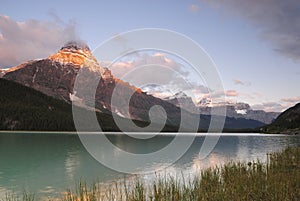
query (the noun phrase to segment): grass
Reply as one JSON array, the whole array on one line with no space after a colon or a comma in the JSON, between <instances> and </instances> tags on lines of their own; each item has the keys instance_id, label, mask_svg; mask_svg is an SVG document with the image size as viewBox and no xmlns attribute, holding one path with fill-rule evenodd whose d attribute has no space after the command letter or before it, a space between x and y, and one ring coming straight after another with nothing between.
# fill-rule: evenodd
<instances>
[{"instance_id":1,"label":"grass","mask_svg":"<svg viewBox=\"0 0 300 201\"><path fill-rule=\"evenodd\" d=\"M191 179L181 178L175 178L171 176L159 177L149 184L145 184L138 178L132 181L119 181L106 185L97 183L89 186L85 182L80 182L74 190L69 189L61 198L51 199L62 201L90 201L111 200L142 201L146 200L155 201L200 201L247 200L261 200L296 201L300 201L300 147L296 148L288 148L281 152L268 154L268 159L265 164L259 161L246 163L236 162L230 162L220 167L205 169ZM24 193L23 199L16 199L13 197L7 197L1 200L8 201L15 201L19 200L28 201L34 201L34 195Z\"/></svg>"}]
</instances>

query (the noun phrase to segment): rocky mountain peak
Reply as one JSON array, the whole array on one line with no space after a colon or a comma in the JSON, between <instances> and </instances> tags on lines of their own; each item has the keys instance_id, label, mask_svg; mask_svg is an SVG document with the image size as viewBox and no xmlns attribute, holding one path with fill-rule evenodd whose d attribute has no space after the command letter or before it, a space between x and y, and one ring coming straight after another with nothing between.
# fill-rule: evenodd
<instances>
[{"instance_id":1,"label":"rocky mountain peak","mask_svg":"<svg viewBox=\"0 0 300 201\"><path fill-rule=\"evenodd\" d=\"M189 99L191 98L184 93L185 92L180 91L174 94L174 95L163 98L166 100L181 99Z\"/></svg>"},{"instance_id":2,"label":"rocky mountain peak","mask_svg":"<svg viewBox=\"0 0 300 201\"><path fill-rule=\"evenodd\" d=\"M180 91L181 92L177 92L175 95L176 98L189 98L184 92Z\"/></svg>"},{"instance_id":3,"label":"rocky mountain peak","mask_svg":"<svg viewBox=\"0 0 300 201\"><path fill-rule=\"evenodd\" d=\"M77 50L90 51L90 49L87 44L82 41L70 41L66 43L61 49L61 50L66 49L71 50L69 49Z\"/></svg>"},{"instance_id":4,"label":"rocky mountain peak","mask_svg":"<svg viewBox=\"0 0 300 201\"><path fill-rule=\"evenodd\" d=\"M81 41L71 41L67 43L66 43L58 52L48 57L48 59L53 60L51 61L57 62L63 65L72 64L76 68L88 67L91 71L98 72L101 74L105 71L104 70L99 64L97 60L92 54L89 47L83 42Z\"/></svg>"},{"instance_id":5,"label":"rocky mountain peak","mask_svg":"<svg viewBox=\"0 0 300 201\"><path fill-rule=\"evenodd\" d=\"M195 105L192 99L192 98L182 91L180 91L175 94L169 97L163 99L174 105L183 109L184 109L189 112L194 113L198 113L198 110Z\"/></svg>"},{"instance_id":6,"label":"rocky mountain peak","mask_svg":"<svg viewBox=\"0 0 300 201\"><path fill-rule=\"evenodd\" d=\"M202 98L197 104L198 107L208 107L212 105L212 103L211 99L207 98Z\"/></svg>"}]
</instances>

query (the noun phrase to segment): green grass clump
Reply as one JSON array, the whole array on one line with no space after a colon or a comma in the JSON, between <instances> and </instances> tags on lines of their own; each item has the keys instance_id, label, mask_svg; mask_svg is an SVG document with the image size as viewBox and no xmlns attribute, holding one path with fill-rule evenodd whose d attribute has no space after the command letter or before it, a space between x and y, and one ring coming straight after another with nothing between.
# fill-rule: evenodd
<instances>
[{"instance_id":1,"label":"green grass clump","mask_svg":"<svg viewBox=\"0 0 300 201\"><path fill-rule=\"evenodd\" d=\"M144 201L148 200L153 201L208 201L240 200L251 201L257 200L300 201L300 147L296 148L289 148L279 153L274 153L268 154L268 159L265 164L259 161L246 163L236 162L231 162L219 167L206 169L185 182L185 177L181 179L170 176L159 177L147 185L137 178L132 181L120 181L109 184L94 184L89 187L84 183L80 182L75 191L69 190L62 197L52 200L69 201L88 201L113 200L136 201ZM23 201L33 201L34 196L30 195L28 198L23 196ZM8 196L4 201L16 201L19 199L11 199Z\"/></svg>"}]
</instances>

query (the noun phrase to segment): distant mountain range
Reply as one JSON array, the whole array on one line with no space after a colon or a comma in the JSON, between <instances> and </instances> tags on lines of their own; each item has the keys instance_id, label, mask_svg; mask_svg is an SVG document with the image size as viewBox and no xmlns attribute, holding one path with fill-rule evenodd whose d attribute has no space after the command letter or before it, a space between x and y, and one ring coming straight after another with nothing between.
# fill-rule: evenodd
<instances>
[{"instance_id":1,"label":"distant mountain range","mask_svg":"<svg viewBox=\"0 0 300 201\"><path fill-rule=\"evenodd\" d=\"M26 89L1 79L3 89L0 91L2 100L1 102L2 114L1 119L2 129L26 129L35 130L39 129L46 130L74 130L70 121L70 110L72 101L78 101L80 106L85 110L94 104L102 122L106 122L109 127L105 130L118 130L112 119L112 113L117 114L125 121L130 118L136 120L137 124L147 125L149 121L149 111L152 106L159 105L163 107L167 114L167 128L164 130L176 130L181 122L181 116L183 112L190 121L198 117L199 113L190 112L193 106L200 111L200 119L199 130L207 130L211 119L209 107L194 106L191 98L182 93L164 100L147 94L138 88L113 76L110 70L100 66L98 62L91 52L88 46L80 42L69 42L56 53L45 59L34 60L26 62L15 67L0 71L0 77L10 81L16 82L26 87ZM238 104L236 105L225 105L228 115L225 121L225 129L251 129L260 127L273 120L278 114L252 110L247 104ZM10 114L13 108L35 116L36 109L43 111L49 116L57 116L59 112L64 113L61 117L65 116L68 122L66 123L62 120L61 125L66 125L66 128L59 126L50 128L46 126L36 126L28 127L26 123L34 125L31 121L39 122L39 118L31 118L30 115L23 116L22 123L18 123L18 116ZM79 84L85 85L101 78L94 93L90 92L88 86L85 91L74 91L74 82L79 72L84 72L87 78ZM19 93L19 100L12 101L13 107L8 106L11 96L17 97L18 93L15 89L24 90L31 97L32 102L44 102L45 105L33 105L22 106L22 99L25 94ZM63 105L61 109L57 110L50 110L52 107L48 102L59 101L57 105ZM111 99L113 92L117 97L117 102L112 105ZM177 103L180 97L184 102L183 107L179 108ZM154 116L158 117L164 114L157 110ZM184 126L185 130L189 131L189 120ZM91 93L95 98L95 103L91 102ZM124 110L129 101L129 111ZM101 115L106 115L106 120L101 119ZM130 100L127 99L128 94L132 94ZM117 85L119 90L114 90ZM48 121L42 121L44 125ZM44 108L48 103L49 107ZM52 124L59 124L57 119L57 122ZM53 97L50 99L45 97ZM41 120L47 119L46 117Z\"/></svg>"},{"instance_id":2,"label":"distant mountain range","mask_svg":"<svg viewBox=\"0 0 300 201\"><path fill-rule=\"evenodd\" d=\"M269 125L265 126L262 130L267 133L279 133L292 134L296 134L300 135L300 103L299 103L294 106L288 109L279 115L276 120Z\"/></svg>"},{"instance_id":3,"label":"distant mountain range","mask_svg":"<svg viewBox=\"0 0 300 201\"><path fill-rule=\"evenodd\" d=\"M277 117L280 113L276 112L266 112L262 110L253 110L248 103L232 103L228 102L215 104L214 106L211 105L211 101L207 98L205 98L201 100L196 104L195 105L191 97L187 96L184 92L179 92L172 96L163 99L179 107L181 103L182 108L192 113L199 113L203 115L210 115L211 113L211 108L213 107L222 108L226 110L226 116L238 119L239 118L250 119L255 120L261 122L265 124L269 124L273 122Z\"/></svg>"}]
</instances>

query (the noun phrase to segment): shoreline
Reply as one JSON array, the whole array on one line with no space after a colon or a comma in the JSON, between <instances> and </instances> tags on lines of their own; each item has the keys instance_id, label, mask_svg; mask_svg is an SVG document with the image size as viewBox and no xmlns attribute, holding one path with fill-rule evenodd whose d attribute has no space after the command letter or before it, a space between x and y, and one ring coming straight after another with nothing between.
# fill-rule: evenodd
<instances>
[{"instance_id":1,"label":"shoreline","mask_svg":"<svg viewBox=\"0 0 300 201\"><path fill-rule=\"evenodd\" d=\"M298 136L296 135L287 134L281 133L254 133L256 132L250 133L242 133L244 132L236 133L238 132L232 133L227 132L225 133L202 133L204 132L199 133L181 132L182 133L174 132L163 132L159 133L153 132L146 132L142 133L136 132L86 132L66 131L12 131L10 130L6 131L0 130L0 135L3 134L44 134L49 135L53 134L72 135L96 135L100 133L104 134L105 135L126 135L127 133L131 135L151 135L155 134L158 136L196 136L194 137L201 136Z\"/></svg>"}]
</instances>

